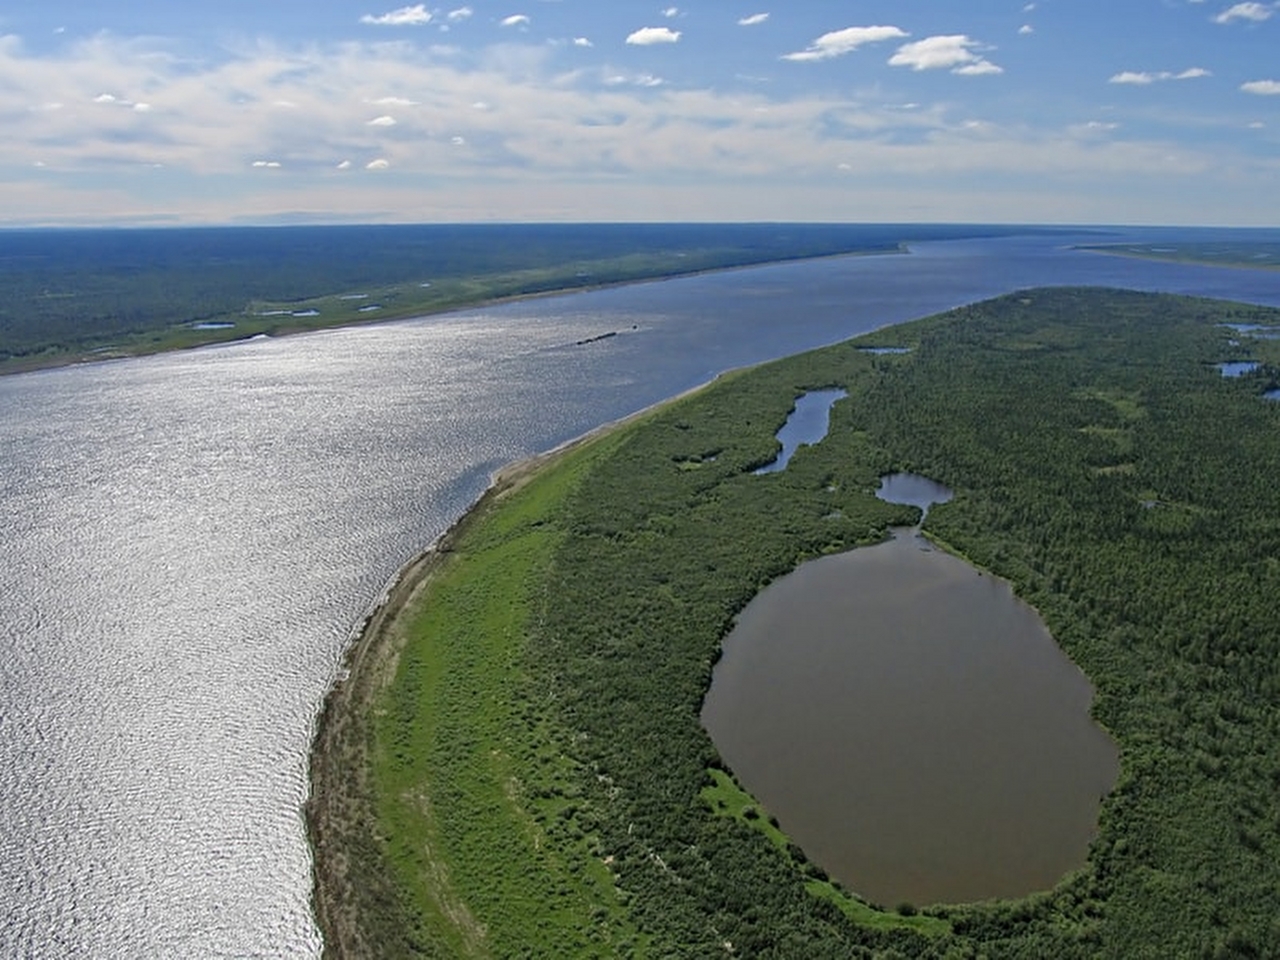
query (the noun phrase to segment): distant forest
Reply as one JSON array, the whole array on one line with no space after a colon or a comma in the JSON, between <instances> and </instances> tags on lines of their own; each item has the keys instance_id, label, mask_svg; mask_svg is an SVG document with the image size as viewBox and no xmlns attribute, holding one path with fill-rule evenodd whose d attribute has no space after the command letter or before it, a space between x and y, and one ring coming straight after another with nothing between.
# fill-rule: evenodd
<instances>
[{"instance_id":1,"label":"distant forest","mask_svg":"<svg viewBox=\"0 0 1280 960\"><path fill-rule=\"evenodd\" d=\"M772 261L852 253L893 252L905 241L1004 234L1009 228L962 226L763 224L710 225L594 224L586 225L468 225L0 231L0 373L70 361L159 351L264 334L423 314L496 299Z\"/></svg>"}]
</instances>

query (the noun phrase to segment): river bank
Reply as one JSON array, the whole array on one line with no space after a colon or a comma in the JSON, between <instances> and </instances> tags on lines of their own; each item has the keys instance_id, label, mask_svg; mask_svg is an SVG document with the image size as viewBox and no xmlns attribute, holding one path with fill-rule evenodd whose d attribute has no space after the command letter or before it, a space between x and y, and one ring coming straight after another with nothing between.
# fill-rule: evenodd
<instances>
[{"instance_id":1,"label":"river bank","mask_svg":"<svg viewBox=\"0 0 1280 960\"><path fill-rule=\"evenodd\" d=\"M379 814L373 781L375 722L379 699L394 681L403 650L414 636L413 627L432 588L436 584L470 531L531 482L575 452L683 398L705 390L712 380L495 471L484 494L434 543L400 570L364 619L348 649L341 674L328 693L317 720L310 761L310 791L304 810L313 863L312 909L325 941L325 957L380 957L388 949L384 938L369 942L369 930L392 930L411 921L396 908L402 891L397 890L377 832ZM430 894L460 933L467 953L480 949L483 932L451 889L444 862L433 865L434 887Z\"/></svg>"}]
</instances>

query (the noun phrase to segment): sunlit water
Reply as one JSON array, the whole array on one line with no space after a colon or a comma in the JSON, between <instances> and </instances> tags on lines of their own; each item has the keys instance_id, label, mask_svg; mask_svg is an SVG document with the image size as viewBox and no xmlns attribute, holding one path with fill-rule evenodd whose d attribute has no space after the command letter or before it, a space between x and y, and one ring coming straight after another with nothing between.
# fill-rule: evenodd
<instances>
[{"instance_id":1,"label":"sunlit water","mask_svg":"<svg viewBox=\"0 0 1280 960\"><path fill-rule=\"evenodd\" d=\"M310 867L301 812L313 723L354 628L396 570L448 526L484 488L491 470L736 367L1024 286L1083 282L1200 293L1280 305L1280 274L1184 267L1063 251L1057 239L923 244L915 255L840 259L754 269L522 303L458 315L0 378L0 646L0 957L302 957L317 955L321 940L309 913ZM616 330L620 335L579 347L573 342Z\"/></svg>"}]
</instances>

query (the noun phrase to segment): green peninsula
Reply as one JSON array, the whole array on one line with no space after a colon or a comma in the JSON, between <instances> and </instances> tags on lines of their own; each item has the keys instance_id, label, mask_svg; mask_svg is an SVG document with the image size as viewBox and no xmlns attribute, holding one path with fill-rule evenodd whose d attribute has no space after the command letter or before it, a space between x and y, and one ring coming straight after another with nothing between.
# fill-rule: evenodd
<instances>
[{"instance_id":1,"label":"green peninsula","mask_svg":"<svg viewBox=\"0 0 1280 960\"><path fill-rule=\"evenodd\" d=\"M308 819L316 860L315 909L333 957L766 957L1087 958L1280 956L1274 893L1280 886L1280 482L1279 343L1240 332L1280 326L1280 311L1234 303L1110 290L1057 288L1025 291L737 373L500 476L477 506L403 577L352 652L349 673L329 697L317 736ZM954 489L955 499L930 511L926 528L936 541L1013 584L1095 686L1094 715L1121 747L1121 771L1085 863L1052 889L1014 901L956 905L876 906L813 866L724 767L699 720L700 706L732 617L765 585L809 558L877 542L918 513L874 498L877 477L896 468L922 472ZM755 475L777 452L775 433L805 391L842 387L824 441L801 449L781 473ZM1241 376L1223 376L1222 361L1255 360Z\"/></svg>"}]
</instances>

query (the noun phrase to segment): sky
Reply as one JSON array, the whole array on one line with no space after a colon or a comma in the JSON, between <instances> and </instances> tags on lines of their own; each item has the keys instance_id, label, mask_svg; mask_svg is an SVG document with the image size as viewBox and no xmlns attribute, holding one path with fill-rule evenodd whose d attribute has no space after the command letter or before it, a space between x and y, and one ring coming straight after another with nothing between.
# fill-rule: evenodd
<instances>
[{"instance_id":1,"label":"sky","mask_svg":"<svg viewBox=\"0 0 1280 960\"><path fill-rule=\"evenodd\" d=\"M451 0L440 6L364 0L0 0L0 225L215 224L346 222L782 221L1280 225L1280 0L877 0L690 0L677 6L629 0Z\"/></svg>"}]
</instances>

